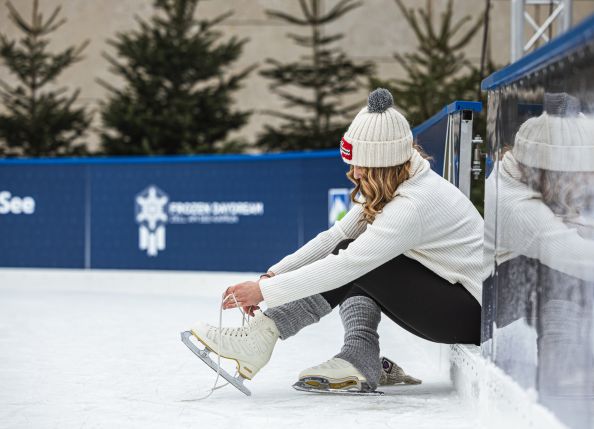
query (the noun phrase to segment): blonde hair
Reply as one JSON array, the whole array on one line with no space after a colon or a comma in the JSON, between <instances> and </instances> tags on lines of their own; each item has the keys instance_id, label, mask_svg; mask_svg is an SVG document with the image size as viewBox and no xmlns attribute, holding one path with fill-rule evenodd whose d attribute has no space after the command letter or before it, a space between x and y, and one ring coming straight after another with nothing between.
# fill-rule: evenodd
<instances>
[{"instance_id":1,"label":"blonde hair","mask_svg":"<svg viewBox=\"0 0 594 429\"><path fill-rule=\"evenodd\" d=\"M518 166L521 173L521 181L526 184L529 188L541 193L543 202L557 215L568 219L594 211L594 172L566 172L545 170L527 166L518 161Z\"/></svg>"},{"instance_id":2,"label":"blonde hair","mask_svg":"<svg viewBox=\"0 0 594 429\"><path fill-rule=\"evenodd\" d=\"M355 204L361 204L363 207L363 213L360 221L372 224L375 218L383 209L395 196L397 188L410 177L410 160L403 164L387 167L358 167L362 170L361 179L355 179L354 174L354 166L352 165L347 173L347 177L355 186L350 195L351 201ZM430 159L430 157L423 151L421 147L415 144L414 147L424 159ZM361 202L356 198L359 191L366 201Z\"/></svg>"}]
</instances>

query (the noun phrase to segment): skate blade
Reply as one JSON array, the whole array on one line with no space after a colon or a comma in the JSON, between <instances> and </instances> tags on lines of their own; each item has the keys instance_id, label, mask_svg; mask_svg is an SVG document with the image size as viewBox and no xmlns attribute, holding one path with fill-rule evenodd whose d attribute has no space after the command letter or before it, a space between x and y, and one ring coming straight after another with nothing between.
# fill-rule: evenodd
<instances>
[{"instance_id":1,"label":"skate blade","mask_svg":"<svg viewBox=\"0 0 594 429\"><path fill-rule=\"evenodd\" d=\"M359 389L359 382L353 380L349 380L337 383L331 382L325 379L316 377L308 377L297 381L292 387L296 390L305 392L316 393L338 394L342 395L365 396L382 396L384 393L380 391L372 391L366 383L363 383Z\"/></svg>"},{"instance_id":2,"label":"skate blade","mask_svg":"<svg viewBox=\"0 0 594 429\"><path fill-rule=\"evenodd\" d=\"M212 369L216 372L219 371L220 376L226 380L240 391L246 395L251 396L251 391L243 385L243 382L246 378L239 374L235 377L231 376L228 372L218 366L216 362L211 359L209 355L211 351L205 344L205 349L201 349L191 341L191 338L196 336L190 331L185 331L181 333L181 339L184 344L198 357Z\"/></svg>"}]
</instances>

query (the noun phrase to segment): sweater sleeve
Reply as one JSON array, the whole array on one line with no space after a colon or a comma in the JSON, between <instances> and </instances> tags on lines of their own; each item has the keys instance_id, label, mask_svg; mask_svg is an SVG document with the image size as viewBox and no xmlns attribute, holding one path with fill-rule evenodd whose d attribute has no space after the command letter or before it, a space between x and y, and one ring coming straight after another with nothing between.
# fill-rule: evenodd
<instances>
[{"instance_id":1,"label":"sweater sleeve","mask_svg":"<svg viewBox=\"0 0 594 429\"><path fill-rule=\"evenodd\" d=\"M542 263L556 270L587 281L592 281L594 276L594 241L581 237L575 229L569 227L548 208L542 201L533 199L517 204L514 211L510 211L501 229L502 241L514 252L528 257L537 259Z\"/></svg>"},{"instance_id":2,"label":"sweater sleeve","mask_svg":"<svg viewBox=\"0 0 594 429\"><path fill-rule=\"evenodd\" d=\"M288 272L260 281L260 287L265 301L268 307L274 307L292 301L340 287L358 278L408 250L414 247L418 239L421 226L416 209L412 202L406 198L397 197L384 207L383 212L378 215L372 224L351 243L347 249L342 250L336 255L330 253L322 259L317 260L292 271Z\"/></svg>"},{"instance_id":3,"label":"sweater sleeve","mask_svg":"<svg viewBox=\"0 0 594 429\"><path fill-rule=\"evenodd\" d=\"M295 252L285 257L280 261L268 269L277 275L292 271L326 256L333 251L340 241L351 238L353 239L360 235L365 228L365 224L358 221L361 219L362 209L361 204L355 204L342 219L336 222L331 228L320 233Z\"/></svg>"}]
</instances>

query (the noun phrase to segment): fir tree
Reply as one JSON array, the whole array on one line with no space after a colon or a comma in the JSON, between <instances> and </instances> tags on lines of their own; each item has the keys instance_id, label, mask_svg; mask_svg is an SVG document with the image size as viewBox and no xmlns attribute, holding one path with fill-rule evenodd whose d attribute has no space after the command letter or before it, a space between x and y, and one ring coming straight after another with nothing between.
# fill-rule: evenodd
<instances>
[{"instance_id":1,"label":"fir tree","mask_svg":"<svg viewBox=\"0 0 594 429\"><path fill-rule=\"evenodd\" d=\"M225 73L226 69L239 57L247 40L233 37L226 42L219 42L221 34L213 28L232 14L227 13L212 19L198 19L194 17L199 0L155 0L155 14L147 21L136 17L140 29L121 33L108 43L117 50L118 60L104 53L111 66L111 70L125 81L121 89L102 80L99 81L109 92L108 102L102 104L102 118L105 129L101 134L103 150L109 154L183 154L240 151L244 145L237 141L224 141L229 132L241 128L247 121L251 112L231 110L232 94L253 68L249 67L235 74Z\"/></svg>"},{"instance_id":2,"label":"fir tree","mask_svg":"<svg viewBox=\"0 0 594 429\"><path fill-rule=\"evenodd\" d=\"M0 58L11 74L15 75L17 82L14 86L0 79L0 99L3 105L0 111L0 153L9 156L44 156L81 155L88 152L80 142L91 122L91 115L82 108L74 108L73 105L78 97L80 90L76 90L69 96L65 95L67 87L47 89L67 67L82 59L81 53L90 42L86 41L77 47L70 47L57 54L47 53L48 36L65 23L65 19L57 20L61 8L57 7L46 21L39 11L38 0L34 0L31 22L25 20L10 2L7 3L10 20L25 34L19 41L9 40L6 35L0 34Z\"/></svg>"},{"instance_id":3,"label":"fir tree","mask_svg":"<svg viewBox=\"0 0 594 429\"><path fill-rule=\"evenodd\" d=\"M323 34L324 27L363 3L350 0L341 0L325 14L321 10L321 0L299 0L302 16L293 16L280 11L266 10L268 16L310 30L310 35L290 34L286 35L299 46L310 51L297 61L284 64L274 59L267 59L268 69L261 71L261 75L272 80L271 90L285 100L285 106L289 108L297 108L305 114L266 110L265 113L284 119L280 126L265 125L265 130L259 137L257 144L262 148L274 150L295 150L329 148L336 148L354 113L364 102L344 106L341 102L342 97L358 92L361 88L360 77L366 77L373 72L374 66L368 62L358 64L349 59L346 54L334 44L344 36L340 34ZM292 91L285 88L291 87Z\"/></svg>"},{"instance_id":4,"label":"fir tree","mask_svg":"<svg viewBox=\"0 0 594 429\"><path fill-rule=\"evenodd\" d=\"M433 20L432 1L428 0L426 9L407 9L400 0L394 0L416 37L419 45L416 51L402 55L394 54L395 59L404 69L407 76L403 79L396 79L385 81L378 79L371 79L371 87L382 86L391 91L398 106L404 112L412 126L418 125L433 115L444 106L457 99L473 100L476 96L476 90L480 73L479 69L471 64L464 54L466 47L483 23L483 17L478 17L461 35L457 35L467 23L473 19L468 15L455 22L453 18L453 1L449 0L440 20L439 27L435 28Z\"/></svg>"}]
</instances>

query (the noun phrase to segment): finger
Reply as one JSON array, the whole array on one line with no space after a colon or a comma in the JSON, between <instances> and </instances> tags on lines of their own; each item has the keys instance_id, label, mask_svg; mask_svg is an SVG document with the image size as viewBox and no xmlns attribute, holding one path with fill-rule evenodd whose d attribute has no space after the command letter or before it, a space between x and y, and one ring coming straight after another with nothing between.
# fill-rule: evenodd
<instances>
[{"instance_id":1,"label":"finger","mask_svg":"<svg viewBox=\"0 0 594 429\"><path fill-rule=\"evenodd\" d=\"M234 297L236 293L233 287L229 287L226 291L226 296L225 294L224 300L228 302L232 302L234 301Z\"/></svg>"},{"instance_id":2,"label":"finger","mask_svg":"<svg viewBox=\"0 0 594 429\"><path fill-rule=\"evenodd\" d=\"M224 308L233 308L233 307L235 304L234 299L233 301L232 295L228 295L228 297L224 302L223 304Z\"/></svg>"},{"instance_id":3,"label":"finger","mask_svg":"<svg viewBox=\"0 0 594 429\"><path fill-rule=\"evenodd\" d=\"M243 293L240 291L236 291L232 296L230 300L234 303L234 304L239 305L242 300L243 302Z\"/></svg>"}]
</instances>

